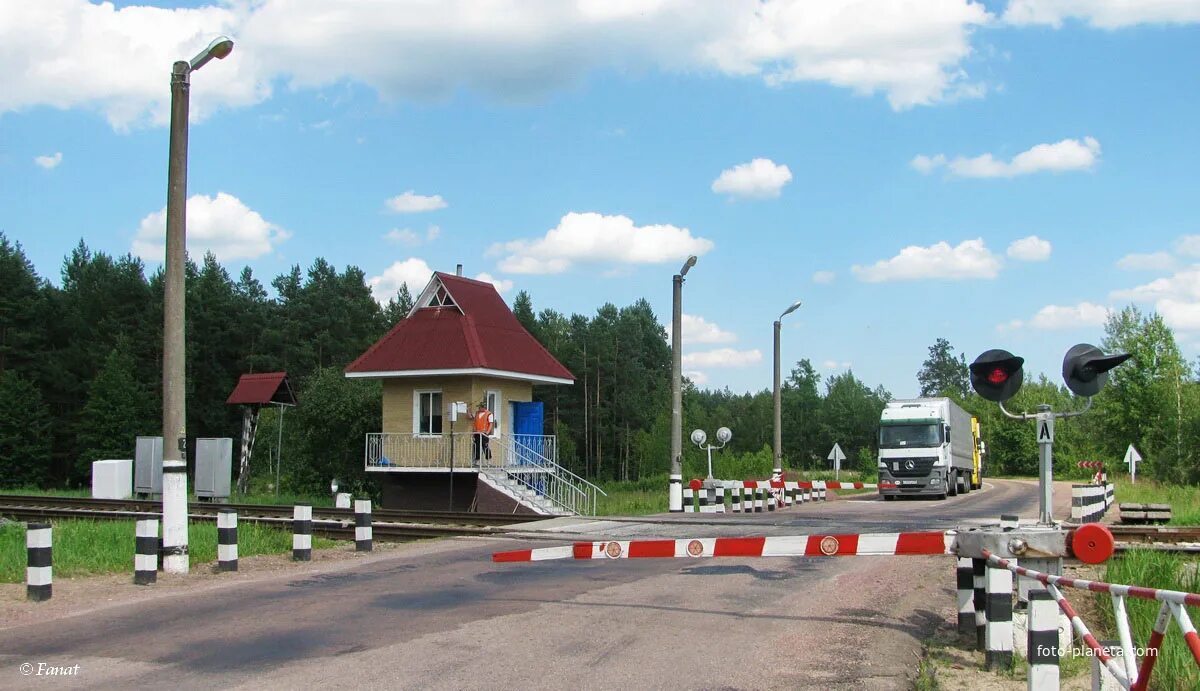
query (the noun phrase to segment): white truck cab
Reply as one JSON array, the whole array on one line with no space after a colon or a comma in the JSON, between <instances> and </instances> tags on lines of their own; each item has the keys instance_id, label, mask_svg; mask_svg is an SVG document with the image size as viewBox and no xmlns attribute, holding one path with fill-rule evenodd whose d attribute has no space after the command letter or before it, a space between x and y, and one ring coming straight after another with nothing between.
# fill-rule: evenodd
<instances>
[{"instance_id":1,"label":"white truck cab","mask_svg":"<svg viewBox=\"0 0 1200 691\"><path fill-rule=\"evenodd\" d=\"M890 401L883 410L880 421L878 462L880 493L886 500L902 495L932 495L943 499L971 489L975 449L972 416L948 398L920 398Z\"/></svg>"}]
</instances>

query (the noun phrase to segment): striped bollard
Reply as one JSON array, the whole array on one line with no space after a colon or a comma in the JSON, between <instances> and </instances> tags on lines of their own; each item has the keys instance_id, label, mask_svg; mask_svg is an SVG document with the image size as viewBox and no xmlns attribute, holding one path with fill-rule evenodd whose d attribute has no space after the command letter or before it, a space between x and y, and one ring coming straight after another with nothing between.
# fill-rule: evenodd
<instances>
[{"instance_id":1,"label":"striped bollard","mask_svg":"<svg viewBox=\"0 0 1200 691\"><path fill-rule=\"evenodd\" d=\"M765 493L766 495L767 510L771 512L775 511L777 507L777 502L776 495L772 488L768 488Z\"/></svg>"},{"instance_id":2,"label":"striped bollard","mask_svg":"<svg viewBox=\"0 0 1200 691\"><path fill-rule=\"evenodd\" d=\"M683 502L682 503L682 512L692 512L694 509L693 505L694 499L694 490L689 487L684 487L682 491Z\"/></svg>"},{"instance_id":3,"label":"striped bollard","mask_svg":"<svg viewBox=\"0 0 1200 691\"><path fill-rule=\"evenodd\" d=\"M218 557L218 571L224 572L233 571L238 571L238 521L236 511L229 509L220 509L217 517Z\"/></svg>"},{"instance_id":4,"label":"striped bollard","mask_svg":"<svg viewBox=\"0 0 1200 691\"><path fill-rule=\"evenodd\" d=\"M49 600L52 595L52 529L50 523L28 523L26 536L27 552L27 599L34 602Z\"/></svg>"},{"instance_id":5,"label":"striped bollard","mask_svg":"<svg viewBox=\"0 0 1200 691\"><path fill-rule=\"evenodd\" d=\"M730 507L732 512L739 513L742 511L742 500L743 492L739 484L735 484L731 489L730 498L731 496Z\"/></svg>"},{"instance_id":6,"label":"striped bollard","mask_svg":"<svg viewBox=\"0 0 1200 691\"><path fill-rule=\"evenodd\" d=\"M725 504L725 487L716 487L716 499L714 508L716 513L726 513Z\"/></svg>"},{"instance_id":7,"label":"striped bollard","mask_svg":"<svg viewBox=\"0 0 1200 691\"><path fill-rule=\"evenodd\" d=\"M709 500L709 493L711 492L711 488L704 488L698 491L699 497L699 513L710 513Z\"/></svg>"},{"instance_id":8,"label":"striped bollard","mask_svg":"<svg viewBox=\"0 0 1200 691\"><path fill-rule=\"evenodd\" d=\"M311 561L311 551L312 507L308 505L294 505L293 534L293 561Z\"/></svg>"},{"instance_id":9,"label":"striped bollard","mask_svg":"<svg viewBox=\"0 0 1200 691\"><path fill-rule=\"evenodd\" d=\"M985 638L987 617L986 612L986 591L985 587L986 559L972 559L972 570L974 589L973 603L975 610L976 636L976 648L980 651L985 651Z\"/></svg>"},{"instance_id":10,"label":"striped bollard","mask_svg":"<svg viewBox=\"0 0 1200 691\"><path fill-rule=\"evenodd\" d=\"M1012 602L1013 589L1012 574L1007 568L997 568L989 565L986 569L985 579L986 599L985 662L987 670L1007 670L1012 667L1013 657Z\"/></svg>"},{"instance_id":11,"label":"striped bollard","mask_svg":"<svg viewBox=\"0 0 1200 691\"><path fill-rule=\"evenodd\" d=\"M974 600L974 583L973 560L968 557L961 557L957 559L956 576L957 602L957 631L960 637L968 639L974 634L976 627Z\"/></svg>"},{"instance_id":12,"label":"striped bollard","mask_svg":"<svg viewBox=\"0 0 1200 691\"><path fill-rule=\"evenodd\" d=\"M134 585L149 585L155 583L157 575L159 542L158 538L159 522L157 518L138 518L135 525Z\"/></svg>"},{"instance_id":13,"label":"striped bollard","mask_svg":"<svg viewBox=\"0 0 1200 691\"><path fill-rule=\"evenodd\" d=\"M357 552L369 552L373 550L372 508L370 500L354 500L355 520L355 546Z\"/></svg>"},{"instance_id":14,"label":"striped bollard","mask_svg":"<svg viewBox=\"0 0 1200 691\"><path fill-rule=\"evenodd\" d=\"M752 513L754 510L754 489L751 487L743 485L743 512L748 513Z\"/></svg>"},{"instance_id":15,"label":"striped bollard","mask_svg":"<svg viewBox=\"0 0 1200 691\"><path fill-rule=\"evenodd\" d=\"M827 489L825 481L821 481L819 491L819 501L827 501Z\"/></svg>"},{"instance_id":16,"label":"striped bollard","mask_svg":"<svg viewBox=\"0 0 1200 691\"><path fill-rule=\"evenodd\" d=\"M755 513L762 513L764 510L764 489L756 485L754 492L754 506Z\"/></svg>"},{"instance_id":17,"label":"striped bollard","mask_svg":"<svg viewBox=\"0 0 1200 691\"><path fill-rule=\"evenodd\" d=\"M1027 690L1032 691L1055 691L1060 688L1059 651L1059 608L1057 603L1047 590L1043 588L1031 589L1028 595L1027 655L1029 666L1027 677Z\"/></svg>"}]
</instances>

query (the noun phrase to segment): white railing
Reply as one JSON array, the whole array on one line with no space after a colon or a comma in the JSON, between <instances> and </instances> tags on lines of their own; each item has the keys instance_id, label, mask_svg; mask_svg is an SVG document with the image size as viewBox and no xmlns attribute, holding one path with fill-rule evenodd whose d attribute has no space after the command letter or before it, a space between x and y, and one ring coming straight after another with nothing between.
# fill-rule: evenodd
<instances>
[{"instance_id":1,"label":"white railing","mask_svg":"<svg viewBox=\"0 0 1200 691\"><path fill-rule=\"evenodd\" d=\"M555 453L554 436L514 435L499 438L505 457L514 461L498 468L513 482L545 499L561 510L579 515L595 515L598 495L607 495L601 488L559 465L543 452Z\"/></svg>"}]
</instances>

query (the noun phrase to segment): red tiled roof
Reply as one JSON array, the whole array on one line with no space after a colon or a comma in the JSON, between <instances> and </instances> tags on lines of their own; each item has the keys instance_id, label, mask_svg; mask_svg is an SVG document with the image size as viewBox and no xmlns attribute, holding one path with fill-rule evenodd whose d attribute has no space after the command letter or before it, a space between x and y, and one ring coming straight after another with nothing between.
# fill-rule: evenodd
<instances>
[{"instance_id":1,"label":"red tiled roof","mask_svg":"<svg viewBox=\"0 0 1200 691\"><path fill-rule=\"evenodd\" d=\"M458 306L420 308L394 326L389 332L346 368L346 374L392 373L419 370L454 370L479 368L574 381L574 376L523 328L491 283L439 272L435 274Z\"/></svg>"},{"instance_id":2,"label":"red tiled roof","mask_svg":"<svg viewBox=\"0 0 1200 691\"><path fill-rule=\"evenodd\" d=\"M264 405L270 403L278 403L286 405L296 405L296 400L289 383L286 372L245 374L240 377L237 385L228 398L226 403L230 405Z\"/></svg>"}]
</instances>

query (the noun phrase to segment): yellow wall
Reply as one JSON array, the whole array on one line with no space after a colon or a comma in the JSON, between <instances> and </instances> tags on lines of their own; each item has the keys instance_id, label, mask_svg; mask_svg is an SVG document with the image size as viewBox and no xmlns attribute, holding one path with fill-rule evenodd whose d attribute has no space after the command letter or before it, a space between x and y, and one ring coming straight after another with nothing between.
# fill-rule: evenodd
<instances>
[{"instance_id":1,"label":"yellow wall","mask_svg":"<svg viewBox=\"0 0 1200 691\"><path fill-rule=\"evenodd\" d=\"M509 433L511 422L510 401L528 402L532 400L532 384L528 382L473 376L445 376L447 377L393 378L383 380L383 433L413 433L413 419L414 391L441 390L444 409L451 401L466 401L469 407L468 418L489 389L500 391L498 430L503 433ZM460 418L454 430L466 432L470 430L470 422ZM449 419L444 417L444 431L448 431Z\"/></svg>"}]
</instances>

